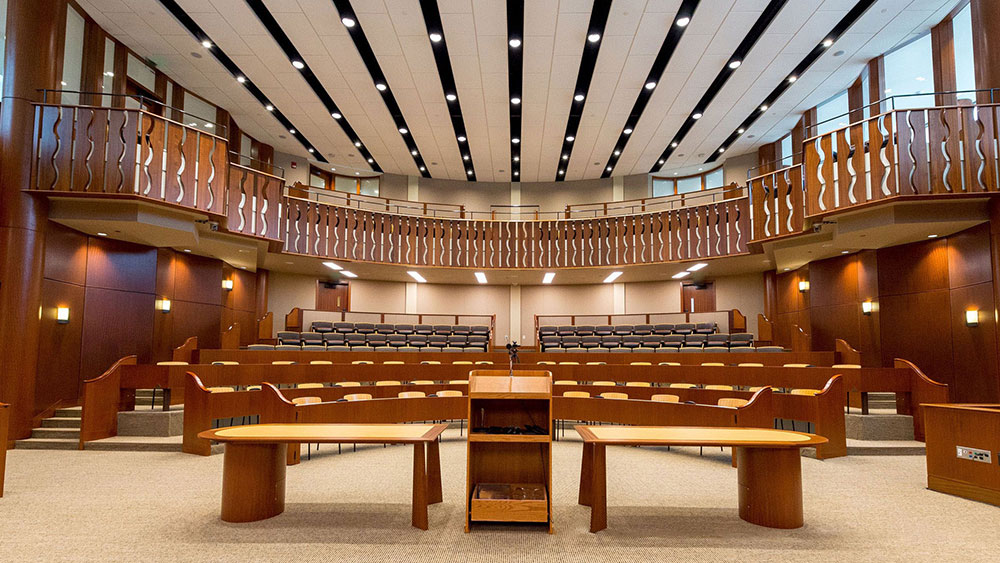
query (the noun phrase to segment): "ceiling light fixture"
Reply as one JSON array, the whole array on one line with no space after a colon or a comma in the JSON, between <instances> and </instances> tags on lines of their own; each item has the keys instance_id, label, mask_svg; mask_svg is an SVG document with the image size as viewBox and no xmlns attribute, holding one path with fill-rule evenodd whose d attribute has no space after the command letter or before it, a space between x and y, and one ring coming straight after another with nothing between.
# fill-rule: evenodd
<instances>
[{"instance_id":1,"label":"ceiling light fixture","mask_svg":"<svg viewBox=\"0 0 1000 563\"><path fill-rule=\"evenodd\" d=\"M515 48L515 49L520 47L522 43L520 39L516 38L513 38L509 40L509 44L511 48Z\"/></svg>"},{"instance_id":2,"label":"ceiling light fixture","mask_svg":"<svg viewBox=\"0 0 1000 563\"><path fill-rule=\"evenodd\" d=\"M461 136L461 135L457 137L457 141L460 142L464 142L468 139L464 136Z\"/></svg>"},{"instance_id":3,"label":"ceiling light fixture","mask_svg":"<svg viewBox=\"0 0 1000 563\"><path fill-rule=\"evenodd\" d=\"M655 81L650 81L646 83L644 87L648 90L651 90L655 88L657 84Z\"/></svg>"},{"instance_id":4,"label":"ceiling light fixture","mask_svg":"<svg viewBox=\"0 0 1000 563\"><path fill-rule=\"evenodd\" d=\"M610 172L613 168L610 165L606 167L606 170Z\"/></svg>"},{"instance_id":5,"label":"ceiling light fixture","mask_svg":"<svg viewBox=\"0 0 1000 563\"><path fill-rule=\"evenodd\" d=\"M414 271L407 271L407 274L417 282L420 283L426 283L426 279L418 272Z\"/></svg>"},{"instance_id":6,"label":"ceiling light fixture","mask_svg":"<svg viewBox=\"0 0 1000 563\"><path fill-rule=\"evenodd\" d=\"M744 128L740 128L737 130L737 134L742 134L746 131L745 130Z\"/></svg>"},{"instance_id":7,"label":"ceiling light fixture","mask_svg":"<svg viewBox=\"0 0 1000 563\"><path fill-rule=\"evenodd\" d=\"M518 144L520 143L520 139L515 137L516 138L512 138L511 141L514 144Z\"/></svg>"},{"instance_id":8,"label":"ceiling light fixture","mask_svg":"<svg viewBox=\"0 0 1000 563\"><path fill-rule=\"evenodd\" d=\"M764 104L760 106L760 111L765 111L770 107L766 104Z\"/></svg>"},{"instance_id":9,"label":"ceiling light fixture","mask_svg":"<svg viewBox=\"0 0 1000 563\"><path fill-rule=\"evenodd\" d=\"M558 172L559 175L564 175L564 170L560 169Z\"/></svg>"},{"instance_id":10,"label":"ceiling light fixture","mask_svg":"<svg viewBox=\"0 0 1000 563\"><path fill-rule=\"evenodd\" d=\"M679 27L684 27L688 25L690 21L690 18L685 16L685 17L678 18L675 22L675 24Z\"/></svg>"},{"instance_id":11,"label":"ceiling light fixture","mask_svg":"<svg viewBox=\"0 0 1000 563\"><path fill-rule=\"evenodd\" d=\"M355 20L349 17L343 17L342 20L343 25L344 25L348 28L353 28L356 24Z\"/></svg>"},{"instance_id":12,"label":"ceiling light fixture","mask_svg":"<svg viewBox=\"0 0 1000 563\"><path fill-rule=\"evenodd\" d=\"M473 173L474 172L470 169L471 170L467 170L467 175L471 176Z\"/></svg>"},{"instance_id":13,"label":"ceiling light fixture","mask_svg":"<svg viewBox=\"0 0 1000 563\"><path fill-rule=\"evenodd\" d=\"M96 232L97 236L105 237L108 236L107 233L101 232Z\"/></svg>"},{"instance_id":14,"label":"ceiling light fixture","mask_svg":"<svg viewBox=\"0 0 1000 563\"><path fill-rule=\"evenodd\" d=\"M426 170L427 169L423 166L421 166L420 165L419 170L422 172Z\"/></svg>"},{"instance_id":15,"label":"ceiling light fixture","mask_svg":"<svg viewBox=\"0 0 1000 563\"><path fill-rule=\"evenodd\" d=\"M457 96L455 94L451 93L447 94L446 95L446 99L453 102L453 101L457 100Z\"/></svg>"},{"instance_id":16,"label":"ceiling light fixture","mask_svg":"<svg viewBox=\"0 0 1000 563\"><path fill-rule=\"evenodd\" d=\"M623 130L623 134L628 135L632 133L633 131L634 130L630 128L626 128Z\"/></svg>"},{"instance_id":17,"label":"ceiling light fixture","mask_svg":"<svg viewBox=\"0 0 1000 563\"><path fill-rule=\"evenodd\" d=\"M723 147L718 150L718 151L720 154L725 152L725 148Z\"/></svg>"},{"instance_id":18,"label":"ceiling light fixture","mask_svg":"<svg viewBox=\"0 0 1000 563\"><path fill-rule=\"evenodd\" d=\"M299 60L293 60L291 65L297 69L301 70L305 68L305 64L301 61Z\"/></svg>"},{"instance_id":19,"label":"ceiling light fixture","mask_svg":"<svg viewBox=\"0 0 1000 563\"><path fill-rule=\"evenodd\" d=\"M834 41L834 40L830 38L826 38L822 43L823 48L828 48L833 45Z\"/></svg>"},{"instance_id":20,"label":"ceiling light fixture","mask_svg":"<svg viewBox=\"0 0 1000 563\"><path fill-rule=\"evenodd\" d=\"M333 112L331 115L333 118L338 120L342 118L342 114L341 114L337 112Z\"/></svg>"},{"instance_id":21,"label":"ceiling light fixture","mask_svg":"<svg viewBox=\"0 0 1000 563\"><path fill-rule=\"evenodd\" d=\"M671 143L671 148L676 148L678 146L678 142L675 141Z\"/></svg>"},{"instance_id":22,"label":"ceiling light fixture","mask_svg":"<svg viewBox=\"0 0 1000 563\"><path fill-rule=\"evenodd\" d=\"M368 158L367 161L369 163L373 163L373 158Z\"/></svg>"},{"instance_id":23,"label":"ceiling light fixture","mask_svg":"<svg viewBox=\"0 0 1000 563\"><path fill-rule=\"evenodd\" d=\"M270 112L274 111L274 106L269 104L265 106L266 111Z\"/></svg>"},{"instance_id":24,"label":"ceiling light fixture","mask_svg":"<svg viewBox=\"0 0 1000 563\"><path fill-rule=\"evenodd\" d=\"M742 64L740 60L734 60L730 62L728 66L730 69L734 69L738 68Z\"/></svg>"},{"instance_id":25,"label":"ceiling light fixture","mask_svg":"<svg viewBox=\"0 0 1000 563\"><path fill-rule=\"evenodd\" d=\"M673 280L674 279L680 279L689 276L691 272L687 271L682 271L671 276Z\"/></svg>"},{"instance_id":26,"label":"ceiling light fixture","mask_svg":"<svg viewBox=\"0 0 1000 563\"><path fill-rule=\"evenodd\" d=\"M796 81L797 80L797 76L793 75L787 78L788 82L792 83Z\"/></svg>"},{"instance_id":27,"label":"ceiling light fixture","mask_svg":"<svg viewBox=\"0 0 1000 563\"><path fill-rule=\"evenodd\" d=\"M707 267L707 263L700 262L693 265L686 269L690 272L695 272Z\"/></svg>"},{"instance_id":28,"label":"ceiling light fixture","mask_svg":"<svg viewBox=\"0 0 1000 563\"><path fill-rule=\"evenodd\" d=\"M204 48L208 49L212 48L213 45L211 41L207 40L202 40L201 44Z\"/></svg>"},{"instance_id":29,"label":"ceiling light fixture","mask_svg":"<svg viewBox=\"0 0 1000 563\"><path fill-rule=\"evenodd\" d=\"M617 278L621 276L623 272L619 271L615 271L611 273L603 280L603 283L610 283L614 282Z\"/></svg>"},{"instance_id":30,"label":"ceiling light fixture","mask_svg":"<svg viewBox=\"0 0 1000 563\"><path fill-rule=\"evenodd\" d=\"M518 156L514 156L513 159L514 162L518 162L520 161L520 157Z\"/></svg>"},{"instance_id":31,"label":"ceiling light fixture","mask_svg":"<svg viewBox=\"0 0 1000 563\"><path fill-rule=\"evenodd\" d=\"M510 100L513 105L518 105L521 103L521 99L518 97L512 97L511 100Z\"/></svg>"},{"instance_id":32,"label":"ceiling light fixture","mask_svg":"<svg viewBox=\"0 0 1000 563\"><path fill-rule=\"evenodd\" d=\"M343 276L350 278L358 278L357 274L347 270L341 270L340 273Z\"/></svg>"},{"instance_id":33,"label":"ceiling light fixture","mask_svg":"<svg viewBox=\"0 0 1000 563\"><path fill-rule=\"evenodd\" d=\"M418 155L418 151L416 150L411 150L411 155L416 156Z\"/></svg>"},{"instance_id":34,"label":"ceiling light fixture","mask_svg":"<svg viewBox=\"0 0 1000 563\"><path fill-rule=\"evenodd\" d=\"M700 119L703 115L702 113L698 112L694 113L691 117L693 120L697 120Z\"/></svg>"},{"instance_id":35,"label":"ceiling light fixture","mask_svg":"<svg viewBox=\"0 0 1000 563\"><path fill-rule=\"evenodd\" d=\"M617 150L613 151L614 156L619 156L621 153L621 151L616 149Z\"/></svg>"},{"instance_id":36,"label":"ceiling light fixture","mask_svg":"<svg viewBox=\"0 0 1000 563\"><path fill-rule=\"evenodd\" d=\"M436 43L441 41L443 36L439 33L430 33L429 37L432 42Z\"/></svg>"},{"instance_id":37,"label":"ceiling light fixture","mask_svg":"<svg viewBox=\"0 0 1000 563\"><path fill-rule=\"evenodd\" d=\"M296 130L294 129L289 129L289 133L293 135L295 135L296 134Z\"/></svg>"},{"instance_id":38,"label":"ceiling light fixture","mask_svg":"<svg viewBox=\"0 0 1000 563\"><path fill-rule=\"evenodd\" d=\"M543 284L551 284L555 276L555 272L548 272L544 274L542 281Z\"/></svg>"},{"instance_id":39,"label":"ceiling light fixture","mask_svg":"<svg viewBox=\"0 0 1000 563\"><path fill-rule=\"evenodd\" d=\"M585 98L584 94L580 93L582 94L577 94L574 96L574 100L578 102L580 102L584 100Z\"/></svg>"},{"instance_id":40,"label":"ceiling light fixture","mask_svg":"<svg viewBox=\"0 0 1000 563\"><path fill-rule=\"evenodd\" d=\"M236 79L238 83L242 84L246 82L246 78L244 76L240 75L241 76L237 76Z\"/></svg>"},{"instance_id":41,"label":"ceiling light fixture","mask_svg":"<svg viewBox=\"0 0 1000 563\"><path fill-rule=\"evenodd\" d=\"M468 161L470 159L469 155L463 155L463 160Z\"/></svg>"},{"instance_id":42,"label":"ceiling light fixture","mask_svg":"<svg viewBox=\"0 0 1000 563\"><path fill-rule=\"evenodd\" d=\"M598 33L591 33L587 38L589 42L594 43L598 42L601 38L601 35Z\"/></svg>"},{"instance_id":43,"label":"ceiling light fixture","mask_svg":"<svg viewBox=\"0 0 1000 563\"><path fill-rule=\"evenodd\" d=\"M563 154L562 156L562 160L564 160L564 161L569 159L569 155L567 154Z\"/></svg>"},{"instance_id":44,"label":"ceiling light fixture","mask_svg":"<svg viewBox=\"0 0 1000 563\"><path fill-rule=\"evenodd\" d=\"M376 85L376 89L382 92L386 91L388 86L383 83L377 83Z\"/></svg>"},{"instance_id":45,"label":"ceiling light fixture","mask_svg":"<svg viewBox=\"0 0 1000 563\"><path fill-rule=\"evenodd\" d=\"M398 129L399 133L404 134L404 135L408 133L408 130L404 127L402 127Z\"/></svg>"},{"instance_id":46,"label":"ceiling light fixture","mask_svg":"<svg viewBox=\"0 0 1000 563\"><path fill-rule=\"evenodd\" d=\"M487 278L485 273L483 272L475 272L474 274L479 284L486 284L487 282Z\"/></svg>"},{"instance_id":47,"label":"ceiling light fixture","mask_svg":"<svg viewBox=\"0 0 1000 563\"><path fill-rule=\"evenodd\" d=\"M571 135L572 136L567 136L566 139L567 142L573 142L575 139L575 137Z\"/></svg>"}]
</instances>

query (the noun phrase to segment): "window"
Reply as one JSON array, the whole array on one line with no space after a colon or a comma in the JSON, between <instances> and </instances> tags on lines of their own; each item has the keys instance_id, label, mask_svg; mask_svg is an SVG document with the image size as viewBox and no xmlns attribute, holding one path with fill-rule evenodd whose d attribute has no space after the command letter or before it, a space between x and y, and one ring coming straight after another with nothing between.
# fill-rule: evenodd
<instances>
[{"instance_id":1,"label":"window","mask_svg":"<svg viewBox=\"0 0 1000 563\"><path fill-rule=\"evenodd\" d=\"M897 97L893 99L888 109L898 109L931 107L936 104L933 95L921 96L910 96L907 94L918 94L933 91L933 62L931 35L928 33L888 53L884 56L885 80L885 93L887 97L908 95L904 97Z\"/></svg>"},{"instance_id":2,"label":"window","mask_svg":"<svg viewBox=\"0 0 1000 563\"><path fill-rule=\"evenodd\" d=\"M652 181L652 197L661 197L670 195L674 195L674 182L672 179L660 178L654 177Z\"/></svg>"},{"instance_id":3,"label":"window","mask_svg":"<svg viewBox=\"0 0 1000 563\"><path fill-rule=\"evenodd\" d=\"M83 53L85 26L85 20L75 9L69 6L67 12L61 83L61 90L81 91L83 60ZM79 94L67 93L61 96L60 101L64 104L79 104L80 100Z\"/></svg>"},{"instance_id":4,"label":"window","mask_svg":"<svg viewBox=\"0 0 1000 563\"><path fill-rule=\"evenodd\" d=\"M794 153L792 145L792 137L790 133L780 140L780 161L778 164L779 168L790 166L793 164L793 155Z\"/></svg>"},{"instance_id":5,"label":"window","mask_svg":"<svg viewBox=\"0 0 1000 563\"><path fill-rule=\"evenodd\" d=\"M310 165L309 186L312 187L322 189L330 189L330 185L333 175L314 166Z\"/></svg>"},{"instance_id":6,"label":"window","mask_svg":"<svg viewBox=\"0 0 1000 563\"><path fill-rule=\"evenodd\" d=\"M247 134L241 134L240 147L240 164L246 167L250 167L252 163L252 140Z\"/></svg>"},{"instance_id":7,"label":"window","mask_svg":"<svg viewBox=\"0 0 1000 563\"><path fill-rule=\"evenodd\" d=\"M361 178L359 182L359 192L361 195L374 196L379 196L379 177L375 177Z\"/></svg>"},{"instance_id":8,"label":"window","mask_svg":"<svg viewBox=\"0 0 1000 563\"><path fill-rule=\"evenodd\" d=\"M216 107L200 98L194 95L190 91L185 91L183 99L184 100L183 107L184 112L183 119L185 123L211 133L215 133Z\"/></svg>"},{"instance_id":9,"label":"window","mask_svg":"<svg viewBox=\"0 0 1000 563\"><path fill-rule=\"evenodd\" d=\"M357 194L358 192L358 179L356 178L342 176L336 175L334 186L335 191Z\"/></svg>"},{"instance_id":10,"label":"window","mask_svg":"<svg viewBox=\"0 0 1000 563\"><path fill-rule=\"evenodd\" d=\"M724 186L724 176L722 167L721 166L705 174L705 184L704 182L705 189L710 189Z\"/></svg>"},{"instance_id":11,"label":"window","mask_svg":"<svg viewBox=\"0 0 1000 563\"><path fill-rule=\"evenodd\" d=\"M839 93L816 107L816 128L815 135L819 135L824 134L836 129L849 125L849 105L847 92L846 90Z\"/></svg>"},{"instance_id":12,"label":"window","mask_svg":"<svg viewBox=\"0 0 1000 563\"><path fill-rule=\"evenodd\" d=\"M956 90L972 90L976 89L974 66L974 60L971 15L971 4L966 4L966 6L956 14L952 21L953 31L953 41L955 61L956 85ZM972 92L957 95L957 99L975 100L975 94Z\"/></svg>"},{"instance_id":13,"label":"window","mask_svg":"<svg viewBox=\"0 0 1000 563\"><path fill-rule=\"evenodd\" d=\"M104 52L103 71L101 89L106 94L112 94L114 90L114 78L115 56L116 44L111 38L105 38ZM113 97L105 94L102 98L101 106L109 106L113 105Z\"/></svg>"},{"instance_id":14,"label":"window","mask_svg":"<svg viewBox=\"0 0 1000 563\"><path fill-rule=\"evenodd\" d=\"M721 165L709 171L687 176L680 176L675 173L673 177L652 177L652 197L660 197L693 192L708 189L719 188L725 185L723 168Z\"/></svg>"},{"instance_id":15,"label":"window","mask_svg":"<svg viewBox=\"0 0 1000 563\"><path fill-rule=\"evenodd\" d=\"M2 91L3 77L5 54L5 49L6 35L5 37L6 26L7 0L0 0L0 22L4 22L4 25L0 25L0 91Z\"/></svg>"}]
</instances>

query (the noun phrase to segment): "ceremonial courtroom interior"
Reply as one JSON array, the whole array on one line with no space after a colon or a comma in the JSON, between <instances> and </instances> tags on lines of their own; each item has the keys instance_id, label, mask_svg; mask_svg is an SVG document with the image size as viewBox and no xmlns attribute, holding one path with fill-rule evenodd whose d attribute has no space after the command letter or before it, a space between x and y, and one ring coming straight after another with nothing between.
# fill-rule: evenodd
<instances>
[{"instance_id":1,"label":"ceremonial courtroom interior","mask_svg":"<svg viewBox=\"0 0 1000 563\"><path fill-rule=\"evenodd\" d=\"M994 0L0 0L0 559L14 561L295 561L955 561L992 559L1000 547L1000 2Z\"/></svg>"}]
</instances>

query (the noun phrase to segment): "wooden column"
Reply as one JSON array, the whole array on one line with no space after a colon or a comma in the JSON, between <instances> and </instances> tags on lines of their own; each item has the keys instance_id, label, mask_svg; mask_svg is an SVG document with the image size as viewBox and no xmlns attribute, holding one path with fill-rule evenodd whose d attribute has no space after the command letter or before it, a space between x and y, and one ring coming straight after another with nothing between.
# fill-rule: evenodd
<instances>
[{"instance_id":1,"label":"wooden column","mask_svg":"<svg viewBox=\"0 0 1000 563\"><path fill-rule=\"evenodd\" d=\"M976 89L1000 88L1000 36L995 31L1000 28L1000 3L993 0L971 0L971 14L974 58L976 62L975 67ZM990 103L990 94L987 92L978 94L979 103ZM998 99L995 93L993 99Z\"/></svg>"},{"instance_id":2,"label":"wooden column","mask_svg":"<svg viewBox=\"0 0 1000 563\"><path fill-rule=\"evenodd\" d=\"M934 89L938 92L950 92L957 90L957 79L956 75L952 19L949 17L931 28ZM936 94L935 99L936 105L954 105L958 102L955 94Z\"/></svg>"},{"instance_id":3,"label":"wooden column","mask_svg":"<svg viewBox=\"0 0 1000 563\"><path fill-rule=\"evenodd\" d=\"M868 95L870 104L871 103L881 100L885 97L884 62L884 58L882 55L870 60L868 64L869 80L869 90ZM878 104L871 106L869 115L875 115L883 112L888 109L883 101Z\"/></svg>"},{"instance_id":4,"label":"wooden column","mask_svg":"<svg viewBox=\"0 0 1000 563\"><path fill-rule=\"evenodd\" d=\"M991 199L989 205L990 227L990 244L993 298L994 308L992 312L994 316L998 313L997 309L1000 304L1000 200L995 199ZM994 345L1000 353L1000 331L996 336Z\"/></svg>"},{"instance_id":5,"label":"wooden column","mask_svg":"<svg viewBox=\"0 0 1000 563\"><path fill-rule=\"evenodd\" d=\"M0 264L0 316L0 400L11 404L10 439L18 439L30 436L34 404L35 378L40 322L39 313L43 268L44 231L47 214L47 201L22 192L30 183L33 123L33 107L30 102L40 99L37 89L58 87L63 36L59 31L66 17L66 0L52 0L44 2L10 2L7 11L4 79L0 109L0 254L3 258Z\"/></svg>"}]
</instances>

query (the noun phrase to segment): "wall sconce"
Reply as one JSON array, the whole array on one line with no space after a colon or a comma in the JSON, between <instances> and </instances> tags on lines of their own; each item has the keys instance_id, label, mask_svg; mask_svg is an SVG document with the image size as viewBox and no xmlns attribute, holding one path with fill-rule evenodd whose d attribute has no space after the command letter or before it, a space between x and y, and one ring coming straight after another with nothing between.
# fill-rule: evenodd
<instances>
[{"instance_id":1,"label":"wall sconce","mask_svg":"<svg viewBox=\"0 0 1000 563\"><path fill-rule=\"evenodd\" d=\"M965 321L967 326L978 326L979 313L979 309L971 309L966 311L965 312Z\"/></svg>"},{"instance_id":2,"label":"wall sconce","mask_svg":"<svg viewBox=\"0 0 1000 563\"><path fill-rule=\"evenodd\" d=\"M232 279L223 279L222 282L222 289L226 290L228 291L233 289L233 287L234 283Z\"/></svg>"},{"instance_id":3,"label":"wall sconce","mask_svg":"<svg viewBox=\"0 0 1000 563\"><path fill-rule=\"evenodd\" d=\"M873 302L870 300L865 300L861 305L862 311L864 315L871 315L873 308Z\"/></svg>"},{"instance_id":4,"label":"wall sconce","mask_svg":"<svg viewBox=\"0 0 1000 563\"><path fill-rule=\"evenodd\" d=\"M155 309L163 313L169 313L171 306L171 300L163 298L165 299L157 299L155 302Z\"/></svg>"},{"instance_id":5,"label":"wall sconce","mask_svg":"<svg viewBox=\"0 0 1000 563\"><path fill-rule=\"evenodd\" d=\"M66 307L57 307L56 312L56 317L57 323L61 324L65 324L69 323L70 308Z\"/></svg>"},{"instance_id":6,"label":"wall sconce","mask_svg":"<svg viewBox=\"0 0 1000 563\"><path fill-rule=\"evenodd\" d=\"M798 281L798 290L803 293L809 290L810 286L810 285L809 281L802 280L804 281Z\"/></svg>"}]
</instances>

